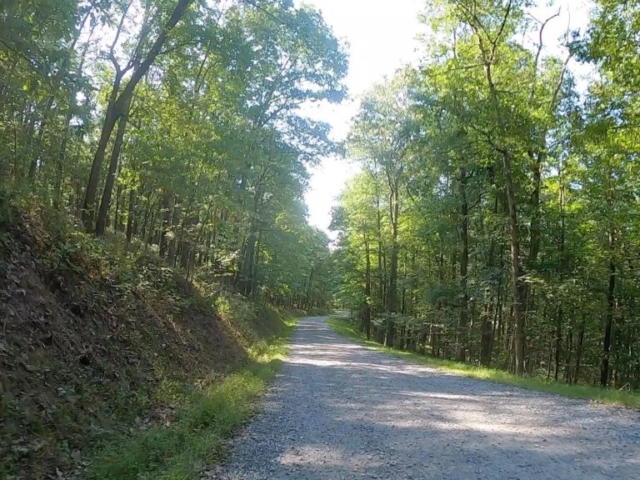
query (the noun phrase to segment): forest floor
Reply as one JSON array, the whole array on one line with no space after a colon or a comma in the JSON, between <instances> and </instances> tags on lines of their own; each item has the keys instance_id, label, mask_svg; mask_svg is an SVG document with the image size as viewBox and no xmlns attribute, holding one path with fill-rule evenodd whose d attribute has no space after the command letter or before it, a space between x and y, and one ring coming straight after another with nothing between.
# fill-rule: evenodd
<instances>
[{"instance_id":1,"label":"forest floor","mask_svg":"<svg viewBox=\"0 0 640 480\"><path fill-rule=\"evenodd\" d=\"M640 479L640 412L473 379L395 358L353 342L327 327L325 318L317 317L301 320L293 336L289 356L267 397L265 413L256 419L237 441L229 464L210 472L206 478L230 480L285 479L419 479L511 479L530 480L544 478L576 480L621 478Z\"/></svg>"}]
</instances>

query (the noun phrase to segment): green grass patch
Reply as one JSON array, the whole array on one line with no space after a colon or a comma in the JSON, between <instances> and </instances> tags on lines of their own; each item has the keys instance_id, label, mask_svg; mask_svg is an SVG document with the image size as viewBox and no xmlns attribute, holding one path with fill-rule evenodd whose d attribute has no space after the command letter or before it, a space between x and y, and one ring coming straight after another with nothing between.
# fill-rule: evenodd
<instances>
[{"instance_id":1,"label":"green grass patch","mask_svg":"<svg viewBox=\"0 0 640 480\"><path fill-rule=\"evenodd\" d=\"M208 385L169 386L172 398L180 398L180 405L174 419L163 425L154 425L113 441L97 452L86 473L87 478L97 480L183 480L200 478L201 471L214 465L226 457L228 446L228 439L241 427L246 424L259 409L259 399L275 376L288 351L288 340L295 326L295 320L289 319L283 332L268 340L259 340L249 350L251 362L235 373Z\"/></svg>"},{"instance_id":2,"label":"green grass patch","mask_svg":"<svg viewBox=\"0 0 640 480\"><path fill-rule=\"evenodd\" d=\"M570 385L534 377L519 377L505 371L456 362L397 350L381 345L376 342L367 340L352 324L349 318L330 318L327 322L332 329L343 335L367 346L393 356L448 372L472 378L538 391L570 397L590 400L601 403L640 409L640 394L610 389L606 389L585 385Z\"/></svg>"}]
</instances>

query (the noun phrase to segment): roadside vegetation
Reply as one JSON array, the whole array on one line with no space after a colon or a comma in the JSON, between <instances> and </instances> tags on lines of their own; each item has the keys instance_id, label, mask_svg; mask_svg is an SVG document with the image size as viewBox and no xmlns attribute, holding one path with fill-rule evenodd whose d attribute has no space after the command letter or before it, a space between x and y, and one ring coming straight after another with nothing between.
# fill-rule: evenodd
<instances>
[{"instance_id":1,"label":"roadside vegetation","mask_svg":"<svg viewBox=\"0 0 640 480\"><path fill-rule=\"evenodd\" d=\"M160 258L125 249L115 241L98 239L81 231L53 211L22 203L19 210L4 204L0 226L0 286L2 327L0 342L0 410L3 416L0 432L0 471L2 478L45 478L50 471L97 479L198 478L199 472L224 456L227 439L256 411L258 399L286 353L287 341L297 317L306 313L302 310L285 310L255 301L198 276L188 283L180 270L168 267Z\"/></svg>"},{"instance_id":2,"label":"roadside vegetation","mask_svg":"<svg viewBox=\"0 0 640 480\"><path fill-rule=\"evenodd\" d=\"M422 19L425 33L420 63L403 69L364 95L346 144L351 157L358 160L362 170L348 184L332 217L337 237L335 257L341 273L340 302L352 311L360 329L379 343L405 351L423 351L434 357L503 370L521 377L547 378L570 385L597 385L617 391L640 391L640 176L637 162L640 72L636 54L640 45L635 26L640 22L640 5L618 0L594 0L588 25L575 32L571 26L560 39L551 29L564 29L568 12L521 0L447 0L430 2ZM586 82L578 75L581 71L592 72Z\"/></svg>"},{"instance_id":3,"label":"roadside vegetation","mask_svg":"<svg viewBox=\"0 0 640 480\"><path fill-rule=\"evenodd\" d=\"M307 313L300 309L279 309L197 276L186 282L180 269L171 268L155 256L125 249L114 240L98 239L77 229L68 220L47 209L21 201L20 210L3 202L0 223L0 284L2 331L0 342L0 413L0 471L2 478L46 478L50 471L94 479L194 478L225 456L229 437L240 429L258 409L258 400L284 358L296 318Z\"/></svg>"},{"instance_id":4,"label":"roadside vegetation","mask_svg":"<svg viewBox=\"0 0 640 480\"><path fill-rule=\"evenodd\" d=\"M229 437L247 422L259 408L258 400L274 377L287 352L287 340L296 323L289 318L283 331L273 338L260 341L249 349L249 364L219 381L207 382L195 388L191 385L167 385L164 394L169 395L178 407L172 420L113 440L95 455L86 473L89 479L103 480L118 479L149 479L180 480L199 477L205 470L220 462L228 454Z\"/></svg>"},{"instance_id":5,"label":"roadside vegetation","mask_svg":"<svg viewBox=\"0 0 640 480\"><path fill-rule=\"evenodd\" d=\"M364 345L392 356L447 372L468 377L527 389L570 397L590 400L600 403L640 409L640 394L621 390L609 389L586 385L571 385L547 379L543 376L529 377L520 377L505 371L423 355L408 351L403 351L384 346L377 342L366 339L366 335L357 328L352 319L341 317L332 317L327 320L328 325L337 332Z\"/></svg>"}]
</instances>

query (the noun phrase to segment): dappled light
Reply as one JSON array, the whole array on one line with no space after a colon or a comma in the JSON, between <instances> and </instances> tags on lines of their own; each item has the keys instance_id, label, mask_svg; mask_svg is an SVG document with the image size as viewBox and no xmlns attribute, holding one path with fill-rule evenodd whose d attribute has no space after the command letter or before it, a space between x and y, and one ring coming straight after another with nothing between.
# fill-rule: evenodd
<instances>
[{"instance_id":1,"label":"dappled light","mask_svg":"<svg viewBox=\"0 0 640 480\"><path fill-rule=\"evenodd\" d=\"M266 411L237 442L229 465L219 473L223 479L263 479L298 478L310 479L393 478L514 478L525 479L554 478L581 479L640 478L637 469L640 446L640 413L593 405L589 403L466 378L391 357L343 338L328 328L322 318L302 320L292 342L289 356L273 389L267 396Z\"/></svg>"}]
</instances>

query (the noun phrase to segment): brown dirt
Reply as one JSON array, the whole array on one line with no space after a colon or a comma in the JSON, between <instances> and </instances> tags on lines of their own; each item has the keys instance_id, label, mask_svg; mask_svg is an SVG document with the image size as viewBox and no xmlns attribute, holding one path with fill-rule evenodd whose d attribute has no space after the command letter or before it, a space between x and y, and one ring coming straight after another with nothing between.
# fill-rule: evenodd
<instances>
[{"instance_id":1,"label":"brown dirt","mask_svg":"<svg viewBox=\"0 0 640 480\"><path fill-rule=\"evenodd\" d=\"M120 260L92 250L94 243L81 244L83 236L64 237L45 226L46 216L39 214L22 215L14 212L9 219L0 222L0 477L21 479L61 478L81 465L86 455L96 444L123 429L136 428L149 422L170 417L174 392L170 386L216 381L221 374L246 360L245 341L230 324L217 317L210 301L157 260L148 256L125 268Z\"/></svg>"}]
</instances>

